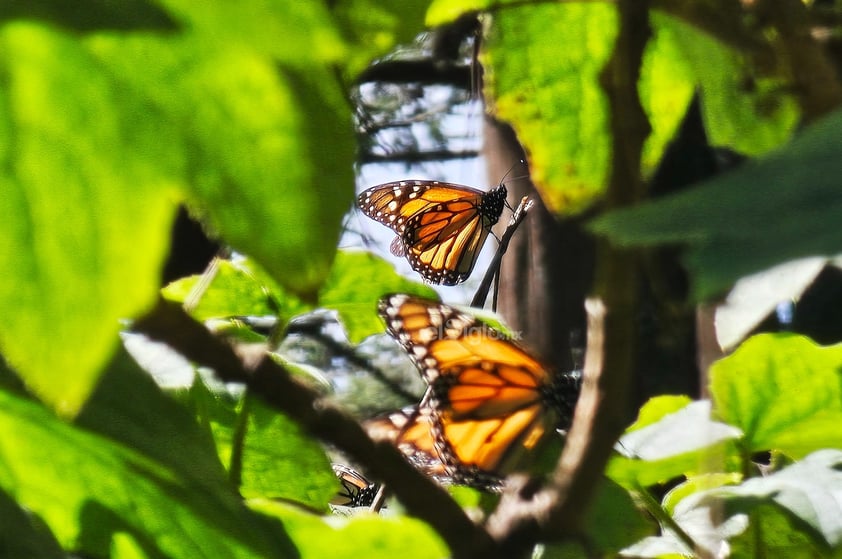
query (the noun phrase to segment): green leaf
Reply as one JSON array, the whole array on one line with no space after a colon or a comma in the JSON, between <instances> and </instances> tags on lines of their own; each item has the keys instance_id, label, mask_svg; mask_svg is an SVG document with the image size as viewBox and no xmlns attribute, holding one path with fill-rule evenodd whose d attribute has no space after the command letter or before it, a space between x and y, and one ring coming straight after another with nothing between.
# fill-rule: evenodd
<instances>
[{"instance_id":1,"label":"green leaf","mask_svg":"<svg viewBox=\"0 0 842 559\"><path fill-rule=\"evenodd\" d=\"M741 482L744 477L738 473L711 473L691 477L685 482L678 485L669 491L663 498L663 507L670 514L674 513L676 507L679 502L693 494L727 485L735 485Z\"/></svg>"},{"instance_id":2,"label":"green leaf","mask_svg":"<svg viewBox=\"0 0 842 559\"><path fill-rule=\"evenodd\" d=\"M327 510L327 505L338 489L338 482L322 447L314 438L304 434L298 425L277 411L268 407L259 400L254 398L248 405L248 422L245 438L240 492L246 498L269 498L289 500L304 504L315 510Z\"/></svg>"},{"instance_id":3,"label":"green leaf","mask_svg":"<svg viewBox=\"0 0 842 559\"><path fill-rule=\"evenodd\" d=\"M207 484L111 439L62 422L37 403L0 391L0 460L0 487L47 524L63 547L84 555L108 556L112 536L124 532L141 544L146 555L178 558L219 557L291 556L294 552L280 525L271 525L247 510L233 489L211 491Z\"/></svg>"},{"instance_id":4,"label":"green leaf","mask_svg":"<svg viewBox=\"0 0 842 559\"><path fill-rule=\"evenodd\" d=\"M551 3L519 6L496 13L485 41L482 62L485 72L486 97L489 109L496 117L511 124L529 154L531 176L540 190L544 203L555 211L578 211L589 205L604 190L611 159L611 146L608 134L607 102L598 82L598 75L611 55L617 26L614 6L601 3Z\"/></svg>"},{"instance_id":5,"label":"green leaf","mask_svg":"<svg viewBox=\"0 0 842 559\"><path fill-rule=\"evenodd\" d=\"M166 176L179 167L179 159L161 139L175 134L172 124L155 118L143 118L150 110L139 97L121 88L111 77L101 72L96 62L77 41L29 22L0 26L0 68L6 85L0 93L0 157L3 161L0 214L4 216L4 232L0 241L0 265L5 270L0 283L0 304L5 318L0 328L0 348L32 390L63 413L74 414L94 386L100 370L116 348L119 318L135 316L150 306L156 295L160 266L166 251L169 227L175 208L172 184Z\"/></svg>"},{"instance_id":6,"label":"green leaf","mask_svg":"<svg viewBox=\"0 0 842 559\"><path fill-rule=\"evenodd\" d=\"M725 517L756 512L759 506L774 505L791 517L789 521L774 520L777 526L795 521L794 528L817 543L837 548L842 542L842 458L842 451L834 449L817 451L798 462L768 476L750 479L738 486L731 486L708 491L699 502L699 506L716 507L723 511ZM764 536L766 545L781 545L788 547L792 545L790 538L775 538L775 533ZM803 535L797 540L803 542L807 539Z\"/></svg>"},{"instance_id":7,"label":"green leaf","mask_svg":"<svg viewBox=\"0 0 842 559\"><path fill-rule=\"evenodd\" d=\"M439 559L450 555L447 548L431 528L418 520L403 516L389 518L365 514L346 518L334 517L324 518L305 513L282 503L263 500L252 500L249 504L256 510L279 519L295 542L302 559L319 559L330 557L380 559L392 559L397 556L403 559Z\"/></svg>"},{"instance_id":8,"label":"green leaf","mask_svg":"<svg viewBox=\"0 0 842 559\"><path fill-rule=\"evenodd\" d=\"M171 13L198 41L235 50L246 48L272 57L281 62L305 67L314 63L333 63L342 61L346 54L346 47L337 30L331 23L330 15L325 4L318 2L281 2L270 0L241 0L235 3L221 1L173 0L162 0L161 4L167 7Z\"/></svg>"},{"instance_id":9,"label":"green leaf","mask_svg":"<svg viewBox=\"0 0 842 559\"><path fill-rule=\"evenodd\" d=\"M786 147L762 159L744 164L739 169L706 182L688 191L634 208L612 212L591 222L591 230L610 238L620 246L641 245L684 244L688 247L684 260L693 278L694 295L698 298L710 297L726 289L739 278L788 260L805 256L830 255L842 252L842 230L834 225L842 220L842 202L835 177L842 174L842 160L838 155L842 147L842 111L837 111L806 129Z\"/></svg>"},{"instance_id":10,"label":"green leaf","mask_svg":"<svg viewBox=\"0 0 842 559\"><path fill-rule=\"evenodd\" d=\"M196 275L174 281L162 289L162 297L175 302L184 303L190 298L198 295L198 304L189 311L196 320L202 321L212 318L219 318L239 316L263 316L276 314L277 309L270 301L270 293L247 268L227 260L218 259L210 277L210 283L203 285L205 275Z\"/></svg>"},{"instance_id":11,"label":"green leaf","mask_svg":"<svg viewBox=\"0 0 842 559\"><path fill-rule=\"evenodd\" d=\"M260 52L203 41L200 36L188 35L179 40L137 35L129 36L100 36L88 43L104 67L124 80L125 87L151 100L160 111L159 117L179 125L170 148L189 160L189 172L182 180L194 210L234 248L253 257L286 289L311 298L327 274L336 248L342 219L353 198L353 144L352 127L343 89L327 65L313 64L305 71L289 66L278 67L276 61ZM302 45L284 43L290 54L310 57ZM295 4L283 4L295 11Z\"/></svg>"},{"instance_id":12,"label":"green leaf","mask_svg":"<svg viewBox=\"0 0 842 559\"><path fill-rule=\"evenodd\" d=\"M218 459L212 439L208 432L200 429L193 415L177 400L162 391L150 376L138 367L134 360L121 348L117 353L91 396L75 419L75 424L79 427L109 438L175 470L199 484L206 485L209 491L229 491L226 474Z\"/></svg>"},{"instance_id":13,"label":"green leaf","mask_svg":"<svg viewBox=\"0 0 842 559\"><path fill-rule=\"evenodd\" d=\"M680 395L665 395L652 397L640 408L637 420L630 426L626 430L627 433L655 423L670 414L677 412L690 404L692 400L688 396Z\"/></svg>"},{"instance_id":14,"label":"green leaf","mask_svg":"<svg viewBox=\"0 0 842 559\"><path fill-rule=\"evenodd\" d=\"M803 529L803 525L778 506L758 504L751 508L749 516L749 526L746 531L730 539L731 557L735 559L753 559L757 557L785 557L789 559L821 559L829 557L838 557L838 549L836 554L831 554L825 544L814 535Z\"/></svg>"},{"instance_id":15,"label":"green leaf","mask_svg":"<svg viewBox=\"0 0 842 559\"><path fill-rule=\"evenodd\" d=\"M327 510L328 503L338 490L338 482L322 447L316 440L305 435L296 424L277 411L268 407L259 399L247 397L247 404L241 399L210 391L199 378L191 390L192 400L201 423L208 425L216 442L221 459L231 468L233 445L243 445L239 450L242 461L236 465L240 492L246 498L282 499L297 502L316 510Z\"/></svg>"},{"instance_id":16,"label":"green leaf","mask_svg":"<svg viewBox=\"0 0 842 559\"><path fill-rule=\"evenodd\" d=\"M600 485L594 500L585 516L585 528L592 551L596 548L602 556L610 556L637 540L655 532L656 528L653 522L636 507L629 493L620 486L607 479Z\"/></svg>"},{"instance_id":17,"label":"green leaf","mask_svg":"<svg viewBox=\"0 0 842 559\"><path fill-rule=\"evenodd\" d=\"M119 4L97 0L78 0L70 4L48 0L31 0L26 2L5 2L0 5L0 23L17 19L41 20L66 29L82 32L101 30L146 30L174 31L177 26L171 15L153 2L146 0L122 0Z\"/></svg>"},{"instance_id":18,"label":"green leaf","mask_svg":"<svg viewBox=\"0 0 842 559\"><path fill-rule=\"evenodd\" d=\"M333 14L351 47L346 67L346 75L352 79L375 59L389 53L396 45L409 42L424 29L424 16L429 0L395 1L388 2L380 0L343 0L333 3Z\"/></svg>"},{"instance_id":19,"label":"green leaf","mask_svg":"<svg viewBox=\"0 0 842 559\"><path fill-rule=\"evenodd\" d=\"M676 33L674 29L663 21L670 19L653 10L650 16L650 24L652 28L652 36L645 49L641 67L638 88L640 100L652 130L644 145L641 164L644 176L651 176L659 163L669 142L674 136L685 115L696 88L693 66L684 57L680 47L681 38Z\"/></svg>"},{"instance_id":20,"label":"green leaf","mask_svg":"<svg viewBox=\"0 0 842 559\"><path fill-rule=\"evenodd\" d=\"M655 423L629 431L619 439L618 448L623 455L612 458L608 465L607 474L611 479L629 488L644 487L664 482L679 476L702 472L727 470L739 466L735 461L738 456L733 441L741 436L741 431L731 426L710 419L710 401L701 400L691 403L678 411L665 415Z\"/></svg>"},{"instance_id":21,"label":"green leaf","mask_svg":"<svg viewBox=\"0 0 842 559\"><path fill-rule=\"evenodd\" d=\"M703 120L708 141L715 146L728 148L750 156L760 155L780 146L787 141L799 122L799 108L793 96L787 92L787 83L780 78L751 75L755 72L745 57L689 24L656 11L652 11L652 23L659 37L662 33L669 37L670 46L682 54L683 60L676 60L665 69L668 73L670 68L686 76L683 87L699 85ZM659 93L669 96L669 87L659 87Z\"/></svg>"},{"instance_id":22,"label":"green leaf","mask_svg":"<svg viewBox=\"0 0 842 559\"><path fill-rule=\"evenodd\" d=\"M731 355L714 363L710 369L712 395L715 414L723 420L744 430L744 447L750 452L774 449L796 459L820 448L842 447L842 433L839 428L842 421L842 345L820 347L806 337L788 334L761 334L746 341Z\"/></svg>"},{"instance_id":23,"label":"green leaf","mask_svg":"<svg viewBox=\"0 0 842 559\"><path fill-rule=\"evenodd\" d=\"M34 559L60 559L66 557L54 537L38 518L30 512L22 509L5 493L0 490L0 556L6 558L24 557Z\"/></svg>"},{"instance_id":24,"label":"green leaf","mask_svg":"<svg viewBox=\"0 0 842 559\"><path fill-rule=\"evenodd\" d=\"M337 310L350 340L355 344L370 335L384 332L383 324L377 313L377 303L384 294L397 292L412 294L438 299L436 292L429 286L407 279L397 273L392 265L374 254L361 251L339 251L334 266L319 296L320 305Z\"/></svg>"}]
</instances>

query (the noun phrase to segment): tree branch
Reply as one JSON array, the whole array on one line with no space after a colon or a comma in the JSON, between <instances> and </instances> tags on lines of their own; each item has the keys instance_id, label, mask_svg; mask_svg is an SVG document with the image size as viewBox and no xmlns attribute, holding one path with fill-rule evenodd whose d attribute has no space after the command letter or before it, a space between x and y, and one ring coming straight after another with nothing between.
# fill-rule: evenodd
<instances>
[{"instance_id":1,"label":"tree branch","mask_svg":"<svg viewBox=\"0 0 842 559\"><path fill-rule=\"evenodd\" d=\"M305 430L316 437L335 446L366 468L374 478L388 485L410 514L423 520L432 526L450 547L455 558L502 558L498 548L483 529L473 523L443 489L409 464L395 447L388 442L374 442L354 419L337 409L321 402L317 393L293 380L284 367L265 357L252 371L246 368L231 348L190 317L176 304L161 300L151 312L135 323L134 330L169 345L184 356L200 365L212 368L222 381L245 383L252 393L295 420Z\"/></svg>"},{"instance_id":2,"label":"tree branch","mask_svg":"<svg viewBox=\"0 0 842 559\"><path fill-rule=\"evenodd\" d=\"M588 318L588 335L583 386L567 441L550 485L537 491L527 484L504 496L500 506L488 524L489 531L510 555L521 555L533 541L558 539L580 533L582 519L603 476L604 468L616 440L629 420L628 389L635 365L635 312L638 294L638 262L635 254L614 247L603 240L598 244L594 291L586 303ZM642 146L651 129L638 99L637 86L644 49L651 33L648 21L648 2L641 0L617 0L620 28L612 57L602 72L601 80L609 101L614 156L606 200L609 209L636 203L643 195L644 186L640 171Z\"/></svg>"}]
</instances>

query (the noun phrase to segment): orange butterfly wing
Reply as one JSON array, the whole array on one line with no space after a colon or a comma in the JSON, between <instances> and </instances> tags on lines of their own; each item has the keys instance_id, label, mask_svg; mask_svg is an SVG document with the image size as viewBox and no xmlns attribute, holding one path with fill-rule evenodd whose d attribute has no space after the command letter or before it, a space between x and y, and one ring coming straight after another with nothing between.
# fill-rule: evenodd
<instances>
[{"instance_id":1,"label":"orange butterfly wing","mask_svg":"<svg viewBox=\"0 0 842 559\"><path fill-rule=\"evenodd\" d=\"M406 255L411 266L429 281L446 285L454 285L465 280L470 274L491 227L499 220L506 197L506 186L500 185L487 193L470 187L434 181L398 181L377 186L362 192L357 199L357 206L369 217L392 228L398 235L391 245L391 252L397 256Z\"/></svg>"},{"instance_id":2,"label":"orange butterfly wing","mask_svg":"<svg viewBox=\"0 0 842 559\"><path fill-rule=\"evenodd\" d=\"M444 482L448 475L436 449L432 429L433 418L431 409L414 406L410 406L394 412L390 412L373 418L364 422L364 426L371 437L376 440L386 440L395 445L404 455L411 464L428 475Z\"/></svg>"},{"instance_id":3,"label":"orange butterfly wing","mask_svg":"<svg viewBox=\"0 0 842 559\"><path fill-rule=\"evenodd\" d=\"M491 485L487 478L505 474L518 468L525 454L535 449L554 430L569 423L578 386L569 377L551 375L519 346L501 333L472 317L446 305L407 295L393 295L381 300L380 311L386 321L388 330L406 349L431 387L432 398L431 405L434 410L433 434L440 457L456 478L477 485Z\"/></svg>"}]
</instances>

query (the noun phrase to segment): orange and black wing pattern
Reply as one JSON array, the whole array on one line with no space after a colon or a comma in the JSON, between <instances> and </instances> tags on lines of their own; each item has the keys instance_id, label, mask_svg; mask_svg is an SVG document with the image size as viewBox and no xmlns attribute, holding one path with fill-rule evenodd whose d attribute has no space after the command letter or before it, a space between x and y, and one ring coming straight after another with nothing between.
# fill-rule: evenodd
<instances>
[{"instance_id":1,"label":"orange and black wing pattern","mask_svg":"<svg viewBox=\"0 0 842 559\"><path fill-rule=\"evenodd\" d=\"M406 350L430 386L430 406L433 411L432 435L439 457L456 481L489 486L486 480L507 474L520 466L523 458L549 437L554 431L568 427L578 392L578 380L568 375L553 375L512 340L474 317L442 303L398 293L380 300L380 313L387 325L387 330Z\"/></svg>"},{"instance_id":2,"label":"orange and black wing pattern","mask_svg":"<svg viewBox=\"0 0 842 559\"><path fill-rule=\"evenodd\" d=\"M333 469L340 481L341 489L331 501L332 505L351 507L365 507L369 506L373 503L378 489L378 485L370 482L361 474L353 469L341 464L332 464Z\"/></svg>"},{"instance_id":3,"label":"orange and black wing pattern","mask_svg":"<svg viewBox=\"0 0 842 559\"><path fill-rule=\"evenodd\" d=\"M456 184L422 180L407 180L383 184L366 190L358 196L357 205L367 216L391 228L398 236L392 244L392 252L399 256L406 256L411 266L429 282L446 285L456 285L469 277L481 249L492 227L499 219L506 200L506 188L502 184L487 192Z\"/></svg>"},{"instance_id":4,"label":"orange and black wing pattern","mask_svg":"<svg viewBox=\"0 0 842 559\"><path fill-rule=\"evenodd\" d=\"M382 414L364 422L364 426L369 435L374 439L388 441L398 448L410 463L425 474L441 482L447 482L449 476L435 446L435 441L433 435L433 418L431 409L421 406L410 406L399 410Z\"/></svg>"}]
</instances>

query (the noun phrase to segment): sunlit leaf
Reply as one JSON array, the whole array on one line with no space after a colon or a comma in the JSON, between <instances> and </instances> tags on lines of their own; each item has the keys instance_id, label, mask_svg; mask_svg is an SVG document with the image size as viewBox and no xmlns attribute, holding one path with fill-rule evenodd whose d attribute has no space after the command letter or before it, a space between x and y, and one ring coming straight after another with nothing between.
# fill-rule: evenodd
<instances>
[{"instance_id":1,"label":"sunlit leaf","mask_svg":"<svg viewBox=\"0 0 842 559\"><path fill-rule=\"evenodd\" d=\"M745 432L744 445L751 452L775 449L793 458L800 458L817 449L831 447L842 448L842 431L838 428L842 421L842 345L820 347L806 337L789 334L761 334L748 339L733 354L714 363L710 368L711 390L715 415Z\"/></svg>"},{"instance_id":2,"label":"sunlit leaf","mask_svg":"<svg viewBox=\"0 0 842 559\"><path fill-rule=\"evenodd\" d=\"M611 55L616 31L616 14L613 5L598 3L538 3L500 11L494 15L484 47L482 62L485 68L486 100L490 111L498 118L511 124L528 153L531 177L540 190L545 203L555 211L575 211L587 206L603 191L610 168L611 146L608 130L607 101L598 81L598 75Z\"/></svg>"},{"instance_id":3,"label":"sunlit leaf","mask_svg":"<svg viewBox=\"0 0 842 559\"><path fill-rule=\"evenodd\" d=\"M142 98L126 90L97 67L97 63L76 40L28 22L0 26L0 68L6 85L0 92L0 158L4 160L0 201L0 215L4 215L4 232L0 239L0 263L4 271L0 284L0 307L5 317L0 328L0 348L28 385L42 398L65 413L74 413L93 387L100 370L117 345L118 319L139 314L154 301L176 201L171 175L180 169L180 155L160 140L176 134L173 123L141 117L150 110Z\"/></svg>"},{"instance_id":4,"label":"sunlit leaf","mask_svg":"<svg viewBox=\"0 0 842 559\"><path fill-rule=\"evenodd\" d=\"M142 543L148 555L178 558L213 557L243 557L291 555L293 551L280 525L270 525L247 510L233 489L210 491L207 483L201 483L177 468L158 462L139 452L105 437L62 422L37 403L0 391L0 429L5 434L0 440L0 488L43 520L63 546L90 556L108 556L110 533L126 532Z\"/></svg>"},{"instance_id":5,"label":"sunlit leaf","mask_svg":"<svg viewBox=\"0 0 842 559\"><path fill-rule=\"evenodd\" d=\"M663 415L658 421L629 431L620 438L616 448L622 456L614 456L609 463L607 474L611 479L629 488L651 485L667 481L676 477L704 472L729 470L738 465L738 454L734 443L742 435L738 428L710 419L710 401L703 400L690 403L678 411Z\"/></svg>"},{"instance_id":6,"label":"sunlit leaf","mask_svg":"<svg viewBox=\"0 0 842 559\"><path fill-rule=\"evenodd\" d=\"M438 559L449 556L447 548L429 526L416 519L403 516L389 518L372 515L359 515L349 518L332 517L327 519L306 513L277 502L253 499L249 504L256 510L280 519L296 545L301 559L321 559L327 557L365 557L369 559L392 559L397 556L406 559Z\"/></svg>"},{"instance_id":7,"label":"sunlit leaf","mask_svg":"<svg viewBox=\"0 0 842 559\"><path fill-rule=\"evenodd\" d=\"M348 75L352 78L374 60L389 53L396 45L408 43L417 35L424 30L424 16L429 0L396 1L368 0L341 0L332 4L333 13L337 20L337 24L346 36L348 42L352 45L346 66Z\"/></svg>"}]
</instances>

